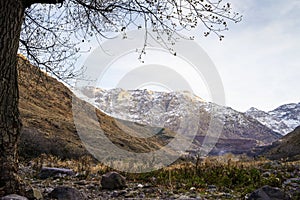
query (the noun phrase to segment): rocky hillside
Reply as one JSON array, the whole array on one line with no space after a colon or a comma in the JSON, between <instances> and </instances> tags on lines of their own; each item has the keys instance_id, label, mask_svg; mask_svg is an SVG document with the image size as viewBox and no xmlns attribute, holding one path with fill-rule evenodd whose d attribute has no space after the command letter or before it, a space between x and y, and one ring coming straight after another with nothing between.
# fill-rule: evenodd
<instances>
[{"instance_id":1,"label":"rocky hillside","mask_svg":"<svg viewBox=\"0 0 300 200\"><path fill-rule=\"evenodd\" d=\"M279 159L296 160L300 160L300 126L295 129L295 130L281 138L281 139L275 142L270 146L266 148L263 150L263 154L272 159Z\"/></svg>"},{"instance_id":2,"label":"rocky hillside","mask_svg":"<svg viewBox=\"0 0 300 200\"><path fill-rule=\"evenodd\" d=\"M19 147L20 155L25 158L38 156L43 153L55 155L64 158L77 158L83 155L89 154L81 140L77 132L74 122L72 108L72 100L84 110L91 110L95 112L95 108L89 104L75 97L71 91L63 84L55 79L48 76L36 67L29 64L27 60L23 58L19 58L19 79L20 101L19 105L23 128L21 134L21 138ZM96 109L97 120L87 115L83 114L81 119L84 128L88 130L86 133L94 143L94 147L88 146L88 148L96 148L98 144L94 142L97 136L93 134L95 130L100 127L108 138L119 147L129 151L140 152L146 152L160 148L165 145L174 133L165 129L161 129L161 134L154 137L146 138L135 137L139 133L147 134L154 128L128 122L123 124L124 128L119 128L116 124L116 120L113 118ZM94 127L84 127L88 123L97 125Z\"/></svg>"},{"instance_id":3,"label":"rocky hillside","mask_svg":"<svg viewBox=\"0 0 300 200\"><path fill-rule=\"evenodd\" d=\"M104 112L114 117L147 125L169 128L175 132L185 135L191 135L195 136L194 145L190 151L199 151L204 140L208 141L207 137L214 141L214 137L218 137L220 131L220 139L213 151L215 155L224 152L243 153L247 152L253 147L262 145L271 144L281 136L251 117L227 107L225 107L203 101L201 98L187 92L173 92L169 93L140 90L128 91L120 89L104 90L91 87L86 87L81 90L83 96ZM214 145L213 143L207 145ZM211 134L207 134L209 131Z\"/></svg>"},{"instance_id":4,"label":"rocky hillside","mask_svg":"<svg viewBox=\"0 0 300 200\"><path fill-rule=\"evenodd\" d=\"M262 111L252 107L247 112L246 110L246 115L252 117L271 129L285 136L288 132L289 133L295 129L296 127L300 125L300 103L290 103L292 104L287 104L280 106L277 108L271 111L267 112Z\"/></svg>"}]
</instances>

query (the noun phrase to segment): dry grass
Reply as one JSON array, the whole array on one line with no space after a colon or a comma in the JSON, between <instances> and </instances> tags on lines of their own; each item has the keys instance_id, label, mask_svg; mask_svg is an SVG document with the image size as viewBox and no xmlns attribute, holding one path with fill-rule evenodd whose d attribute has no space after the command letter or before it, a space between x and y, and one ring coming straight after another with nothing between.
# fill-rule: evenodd
<instances>
[{"instance_id":1,"label":"dry grass","mask_svg":"<svg viewBox=\"0 0 300 200\"><path fill-rule=\"evenodd\" d=\"M264 185L268 185L276 187L282 187L282 183L288 178L291 178L290 173L299 170L300 161L290 162L282 162L276 161L274 166L272 161L262 158L258 160L254 160L244 157L229 155L213 157L204 158L197 166L194 162L183 161L153 172L136 174L120 172L122 174L126 177L129 182L133 182L149 184L168 190L180 192L189 191L191 187L196 188L196 191L200 193L206 191L209 185L215 185L219 191L230 191L236 195L241 197L250 192ZM70 168L82 175L81 178L87 181L91 180L100 180L102 174L114 170L100 163L95 161L88 156L78 160L62 160L56 157L44 155L42 156L31 161L31 163L35 169L39 170L41 166L46 166ZM267 177L263 176L264 172L276 172Z\"/></svg>"},{"instance_id":2,"label":"dry grass","mask_svg":"<svg viewBox=\"0 0 300 200\"><path fill-rule=\"evenodd\" d=\"M92 148L98 148L99 144L95 143L97 136L97 130L102 129L107 137L118 147L129 151L138 152L148 152L163 147L168 141L164 138L169 138L176 134L167 130L163 131L162 136L157 136L146 138L133 137L137 134L133 131L138 131L139 133L148 132L151 128L128 122L122 124L127 128L117 126L117 120L96 109L97 118L94 118L87 115L92 112L95 113L95 108L89 104L73 96L72 92L62 83L40 71L37 67L30 65L27 60L23 58L19 58L19 80L20 100L19 105L23 127L20 146L20 155L26 158L31 158L39 155L43 153L55 155L64 158L79 158L85 155L89 155L82 142L77 132L78 127L74 126L73 111L74 105L79 107L81 125L86 135L85 137L91 140L91 143L94 143Z\"/></svg>"}]
</instances>

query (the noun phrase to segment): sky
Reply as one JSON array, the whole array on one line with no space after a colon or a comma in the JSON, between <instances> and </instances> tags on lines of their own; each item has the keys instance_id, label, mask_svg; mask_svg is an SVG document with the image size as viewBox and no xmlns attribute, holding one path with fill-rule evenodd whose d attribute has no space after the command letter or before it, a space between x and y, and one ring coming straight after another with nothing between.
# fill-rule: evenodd
<instances>
[{"instance_id":1,"label":"sky","mask_svg":"<svg viewBox=\"0 0 300 200\"><path fill-rule=\"evenodd\" d=\"M283 104L300 102L300 89L298 88L300 81L300 0L230 0L234 9L243 15L243 21L237 24L229 24L229 31L225 32L225 39L220 42L216 36L203 37L203 32L199 29L190 33L195 36L195 42L197 42L210 58L214 64L223 84L226 101L224 104L240 111L245 111L251 107L255 107L262 110L267 111L271 110ZM122 54L112 65L110 62L110 68L103 79L109 80L102 85L107 89L117 86L113 82L123 77L130 71L137 73L132 67L139 64L136 59L130 56L126 58ZM200 81L197 95L209 101L209 92L205 91L203 81ZM152 63L152 66L167 66L172 55L164 55L164 60L154 56L155 60L162 60L164 61ZM192 75L196 73L190 73L191 76L185 75L186 80L193 82ZM149 71L144 70L144 77L150 77ZM95 61L96 65L103 63L103 59ZM183 75L183 72L178 68L174 70ZM144 65L149 67L149 62ZM182 63L180 67L184 69ZM147 88L144 83L143 88ZM122 68L117 67L122 65ZM86 57L83 59L90 59Z\"/></svg>"},{"instance_id":2,"label":"sky","mask_svg":"<svg viewBox=\"0 0 300 200\"><path fill-rule=\"evenodd\" d=\"M243 15L243 19L241 23L229 26L229 31L225 33L225 38L221 43L212 37L208 38L197 37L197 40L212 59L219 72L222 79L225 90L226 98L226 105L230 106L243 112L252 106L266 111L271 110L285 103L300 102L300 11L300 0L231 0L233 7Z\"/></svg>"}]
</instances>

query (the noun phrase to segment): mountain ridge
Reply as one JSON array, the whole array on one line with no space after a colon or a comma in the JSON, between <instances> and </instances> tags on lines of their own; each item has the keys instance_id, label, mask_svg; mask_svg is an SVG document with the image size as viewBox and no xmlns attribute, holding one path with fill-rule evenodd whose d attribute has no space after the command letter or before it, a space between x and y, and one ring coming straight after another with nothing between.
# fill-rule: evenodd
<instances>
[{"instance_id":1,"label":"mountain ridge","mask_svg":"<svg viewBox=\"0 0 300 200\"><path fill-rule=\"evenodd\" d=\"M288 133L293 131L296 127L300 125L300 102L298 103L291 103L282 105L278 107L273 110L266 112L252 107L244 113L249 116L259 121L271 129L283 135L285 135Z\"/></svg>"},{"instance_id":2,"label":"mountain ridge","mask_svg":"<svg viewBox=\"0 0 300 200\"><path fill-rule=\"evenodd\" d=\"M282 137L281 139L277 141L272 143L273 144L262 149L263 150L259 153L271 159L277 160L282 159L288 160L289 161L300 160L300 126L298 126L291 132Z\"/></svg>"},{"instance_id":3,"label":"mountain ridge","mask_svg":"<svg viewBox=\"0 0 300 200\"><path fill-rule=\"evenodd\" d=\"M234 141L234 147L229 145L231 151L236 152L244 153L248 150L249 152L252 147L266 145L270 144L278 139L281 135L263 125L255 119L233 109L228 107L224 107L213 103L206 102L202 99L190 93L184 92L171 92L169 93L144 90L124 90L119 88L110 90L98 89L91 87L84 87L81 91L83 96L90 99L91 102L105 113L111 116L118 118L143 124L168 128L175 132L186 135L191 133L197 136L195 142L194 151L200 151L197 148L203 144L203 136L207 136L207 132L214 132L221 135L216 140L221 139L223 148L227 148L226 141ZM248 147L242 152L239 151L242 147L237 144L239 140ZM218 144L213 151L216 153L223 151L227 152L227 149L218 148ZM252 141L250 147L242 141ZM218 133L218 126L222 128L221 133Z\"/></svg>"},{"instance_id":4,"label":"mountain ridge","mask_svg":"<svg viewBox=\"0 0 300 200\"><path fill-rule=\"evenodd\" d=\"M101 128L107 138L119 148L135 152L147 152L161 148L167 144L169 139L176 135L167 129L163 129L161 134L157 136L149 138L144 138L134 137L138 134L147 134L151 129L157 127L146 127L132 122L128 122L123 126L127 131L126 133L115 124L116 120L97 109L90 104L77 98L64 84L49 76L37 67L32 65L24 57L18 57L18 71L19 75L18 80L20 95L19 103L20 117L23 124L20 137L19 148L19 153L22 158L28 158L37 157L42 154L49 154L63 158L79 158L86 155L92 156L86 148L94 149L98 147L95 140L98 136L92 134L95 129ZM78 131L74 121L74 111L71 107L77 104L82 112L81 121L96 125L96 127L86 127L85 123L80 124L89 131L90 144L84 143ZM96 115L95 119L87 115L84 111L93 111ZM105 150L108 152L100 152L109 156L109 150Z\"/></svg>"}]
</instances>

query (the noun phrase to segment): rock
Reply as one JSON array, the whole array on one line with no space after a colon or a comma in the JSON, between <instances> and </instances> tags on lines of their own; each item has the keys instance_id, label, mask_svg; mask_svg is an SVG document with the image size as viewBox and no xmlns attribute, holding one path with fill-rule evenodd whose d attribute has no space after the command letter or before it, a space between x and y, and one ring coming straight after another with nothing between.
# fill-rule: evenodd
<instances>
[{"instance_id":1,"label":"rock","mask_svg":"<svg viewBox=\"0 0 300 200\"><path fill-rule=\"evenodd\" d=\"M267 186L263 186L263 187L258 189L251 193L249 197L248 196L248 200L288 200L292 199L288 195L278 188Z\"/></svg>"},{"instance_id":2,"label":"rock","mask_svg":"<svg viewBox=\"0 0 300 200\"><path fill-rule=\"evenodd\" d=\"M49 195L50 198L52 198L60 200L85 200L88 198L85 195L78 190L74 188L66 186L58 186L60 187L56 187Z\"/></svg>"},{"instance_id":3,"label":"rock","mask_svg":"<svg viewBox=\"0 0 300 200\"><path fill-rule=\"evenodd\" d=\"M135 191L130 191L127 193L126 193L124 197L127 198L134 198L138 196L139 192L134 190Z\"/></svg>"},{"instance_id":4,"label":"rock","mask_svg":"<svg viewBox=\"0 0 300 200\"><path fill-rule=\"evenodd\" d=\"M40 190L33 188L29 189L31 190L26 191L26 196L30 199L38 200L42 200L43 198L43 196Z\"/></svg>"},{"instance_id":5,"label":"rock","mask_svg":"<svg viewBox=\"0 0 300 200\"><path fill-rule=\"evenodd\" d=\"M228 193L222 193L222 197L226 198L227 199L233 199L234 197L232 194Z\"/></svg>"},{"instance_id":6,"label":"rock","mask_svg":"<svg viewBox=\"0 0 300 200\"><path fill-rule=\"evenodd\" d=\"M113 194L112 192L111 197L118 197L126 194L128 192L126 190L122 190L120 191L113 191Z\"/></svg>"},{"instance_id":7,"label":"rock","mask_svg":"<svg viewBox=\"0 0 300 200\"><path fill-rule=\"evenodd\" d=\"M208 189L216 189L218 188L214 185L208 185Z\"/></svg>"},{"instance_id":8,"label":"rock","mask_svg":"<svg viewBox=\"0 0 300 200\"><path fill-rule=\"evenodd\" d=\"M0 199L2 200L28 200L28 198L14 194L10 194L10 195L5 196Z\"/></svg>"},{"instance_id":9,"label":"rock","mask_svg":"<svg viewBox=\"0 0 300 200\"><path fill-rule=\"evenodd\" d=\"M180 199L184 200L185 198L185 200L189 199L193 199L187 195L181 194L183 195L180 195L176 196L176 199Z\"/></svg>"},{"instance_id":10,"label":"rock","mask_svg":"<svg viewBox=\"0 0 300 200\"><path fill-rule=\"evenodd\" d=\"M291 178L285 181L284 180L283 186L286 192L287 192L293 197L300 197L300 178L296 177L298 178Z\"/></svg>"},{"instance_id":11,"label":"rock","mask_svg":"<svg viewBox=\"0 0 300 200\"><path fill-rule=\"evenodd\" d=\"M40 172L39 174L39 178L44 179L46 179L50 177L54 177L60 175L68 175L70 176L76 174L72 171L74 170L63 168L57 168L43 167Z\"/></svg>"},{"instance_id":12,"label":"rock","mask_svg":"<svg viewBox=\"0 0 300 200\"><path fill-rule=\"evenodd\" d=\"M261 175L266 178L271 176L271 173L269 172L265 172Z\"/></svg>"},{"instance_id":13,"label":"rock","mask_svg":"<svg viewBox=\"0 0 300 200\"><path fill-rule=\"evenodd\" d=\"M125 177L116 172L109 172L103 175L102 174L101 184L103 189L113 190L116 189L122 189L126 187L126 182Z\"/></svg>"},{"instance_id":14,"label":"rock","mask_svg":"<svg viewBox=\"0 0 300 200\"><path fill-rule=\"evenodd\" d=\"M207 191L211 193L213 193L217 191L217 187L214 185L208 185L208 187Z\"/></svg>"},{"instance_id":15,"label":"rock","mask_svg":"<svg viewBox=\"0 0 300 200\"><path fill-rule=\"evenodd\" d=\"M291 178L285 181L284 182L283 184L285 185L289 185L295 187L300 187L300 178Z\"/></svg>"}]
</instances>

